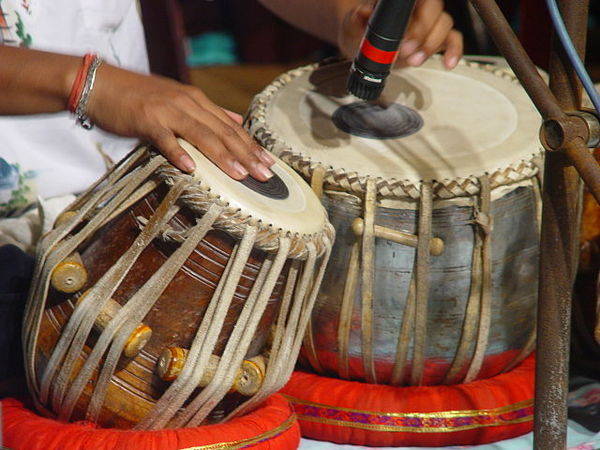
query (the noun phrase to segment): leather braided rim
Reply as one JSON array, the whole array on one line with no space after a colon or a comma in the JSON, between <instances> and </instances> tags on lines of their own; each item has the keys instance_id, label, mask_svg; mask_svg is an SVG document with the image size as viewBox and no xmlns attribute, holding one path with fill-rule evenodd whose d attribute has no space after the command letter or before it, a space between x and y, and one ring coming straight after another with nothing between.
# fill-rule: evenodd
<instances>
[{"instance_id":1,"label":"leather braided rim","mask_svg":"<svg viewBox=\"0 0 600 450\"><path fill-rule=\"evenodd\" d=\"M247 115L246 126L254 137L268 150L272 152L306 178L310 179L315 168L320 165L319 161L314 161L308 156L286 144L285 139L269 128L266 115L268 106L281 89L297 77L329 64L340 62L340 60L326 60L326 61L301 67L282 74L253 99ZM541 146L539 152L532 154L530 160L521 159L507 166L488 173L491 189L533 178L539 171L542 161L543 152ZM477 195L480 190L478 177L474 175L463 178L451 178L440 180L433 180L433 197L439 199L446 199ZM325 168L324 182L327 187L361 194L365 193L368 176L340 169L334 169L330 166ZM409 198L416 199L420 197L420 183L393 178L385 179L377 176L376 181L377 192L380 197L403 199ZM470 67L485 71L512 83L519 84L518 78L509 70L492 65L469 61L462 59L458 65Z\"/></svg>"}]
</instances>

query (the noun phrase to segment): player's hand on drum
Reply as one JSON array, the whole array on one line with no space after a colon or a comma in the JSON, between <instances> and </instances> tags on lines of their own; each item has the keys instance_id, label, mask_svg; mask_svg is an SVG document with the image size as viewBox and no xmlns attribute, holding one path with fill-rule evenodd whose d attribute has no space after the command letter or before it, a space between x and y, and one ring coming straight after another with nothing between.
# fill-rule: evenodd
<instances>
[{"instance_id":1,"label":"player's hand on drum","mask_svg":"<svg viewBox=\"0 0 600 450\"><path fill-rule=\"evenodd\" d=\"M90 119L101 128L119 135L140 138L150 142L160 150L170 162L183 171L190 172L195 168L194 162L177 141L177 137L181 137L194 145L232 178L241 180L249 174L263 182L273 176L269 168L274 162L273 158L253 140L241 125L241 116L221 108L212 103L200 89L165 78L134 73L105 64L100 67L87 109Z\"/></svg>"},{"instance_id":2,"label":"player's hand on drum","mask_svg":"<svg viewBox=\"0 0 600 450\"><path fill-rule=\"evenodd\" d=\"M417 0L411 19L403 40L400 46L396 66L420 66L432 55L440 51L444 52L443 61L446 68L453 69L457 64L463 52L463 39L461 33L453 28L453 19L444 9L444 0ZM355 57L369 19L376 4L376 0L361 0L360 4L353 8L345 15L338 39L339 47L344 54L351 59Z\"/></svg>"}]
</instances>

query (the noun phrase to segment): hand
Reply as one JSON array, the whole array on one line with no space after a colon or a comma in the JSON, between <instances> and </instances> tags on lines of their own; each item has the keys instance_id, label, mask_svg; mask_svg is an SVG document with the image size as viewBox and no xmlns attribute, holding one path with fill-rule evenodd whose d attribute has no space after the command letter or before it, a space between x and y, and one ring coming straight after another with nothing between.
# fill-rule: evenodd
<instances>
[{"instance_id":1,"label":"hand","mask_svg":"<svg viewBox=\"0 0 600 450\"><path fill-rule=\"evenodd\" d=\"M139 74L103 64L98 71L95 85L88 104L87 114L94 123L105 130L122 136L137 137L150 142L174 165L185 172L192 172L195 167L194 162L178 143L176 138L180 137L190 142L233 179L241 180L249 174L263 182L273 176L269 168L275 160L251 138L241 125L241 116L216 106L198 89L166 78Z\"/></svg>"},{"instance_id":2,"label":"hand","mask_svg":"<svg viewBox=\"0 0 600 450\"><path fill-rule=\"evenodd\" d=\"M444 4L442 0L417 0L412 16L399 50L395 66L420 66L433 54L444 50L443 62L447 69L454 69L463 53L463 41L461 33L453 29L453 19L448 13L444 12ZM351 59L355 57L364 34L369 19L377 2L373 0L361 0L360 4L351 9L344 17L338 40L340 49L345 56Z\"/></svg>"}]
</instances>

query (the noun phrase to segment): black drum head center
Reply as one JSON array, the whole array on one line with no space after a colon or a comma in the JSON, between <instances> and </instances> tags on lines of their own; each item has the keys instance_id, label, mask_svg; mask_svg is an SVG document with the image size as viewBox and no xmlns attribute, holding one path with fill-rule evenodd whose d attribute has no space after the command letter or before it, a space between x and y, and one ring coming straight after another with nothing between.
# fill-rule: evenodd
<instances>
[{"instance_id":1,"label":"black drum head center","mask_svg":"<svg viewBox=\"0 0 600 450\"><path fill-rule=\"evenodd\" d=\"M338 129L355 136L373 139L384 139L401 138L414 134L422 128L423 120L419 113L412 109L400 104L382 105L375 103L358 101L338 107L331 118Z\"/></svg>"},{"instance_id":2,"label":"black drum head center","mask_svg":"<svg viewBox=\"0 0 600 450\"><path fill-rule=\"evenodd\" d=\"M274 172L273 176L265 182L260 181L249 175L244 179L239 182L253 191L271 199L279 200L283 200L289 197L289 192L288 188L281 178Z\"/></svg>"}]
</instances>

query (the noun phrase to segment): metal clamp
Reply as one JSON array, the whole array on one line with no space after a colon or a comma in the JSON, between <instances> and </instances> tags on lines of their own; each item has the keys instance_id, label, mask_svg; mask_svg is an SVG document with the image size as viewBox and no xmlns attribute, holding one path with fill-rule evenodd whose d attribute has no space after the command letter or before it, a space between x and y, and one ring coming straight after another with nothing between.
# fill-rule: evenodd
<instances>
[{"instance_id":1,"label":"metal clamp","mask_svg":"<svg viewBox=\"0 0 600 450\"><path fill-rule=\"evenodd\" d=\"M574 139L582 139L588 148L597 148L600 144L600 119L590 110L583 109L578 111L568 112L566 119L553 119L545 120L542 125L540 131L540 139L544 147L551 152L565 148L568 142Z\"/></svg>"},{"instance_id":2,"label":"metal clamp","mask_svg":"<svg viewBox=\"0 0 600 450\"><path fill-rule=\"evenodd\" d=\"M582 109L582 110L568 113L569 116L575 116L580 118L584 120L588 130L588 140L587 144L588 148L596 148L600 146L600 120L594 112L590 109Z\"/></svg>"},{"instance_id":3,"label":"metal clamp","mask_svg":"<svg viewBox=\"0 0 600 450\"><path fill-rule=\"evenodd\" d=\"M374 229L374 233L375 237L386 239L394 242L416 248L418 244L418 237L417 235L404 232L381 226L375 224ZM442 239L435 237L430 240L430 255L438 256L444 252L444 243ZM352 224L352 229L356 236L362 236L364 229L364 220L361 218L356 218Z\"/></svg>"}]
</instances>

